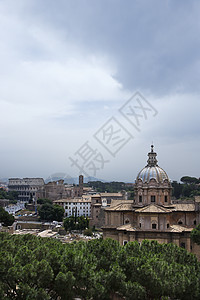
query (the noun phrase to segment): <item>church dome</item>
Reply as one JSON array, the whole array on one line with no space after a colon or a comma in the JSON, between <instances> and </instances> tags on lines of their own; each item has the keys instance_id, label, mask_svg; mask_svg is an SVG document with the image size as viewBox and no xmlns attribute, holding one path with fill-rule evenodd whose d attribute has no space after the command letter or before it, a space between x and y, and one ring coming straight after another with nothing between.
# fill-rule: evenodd
<instances>
[{"instance_id":1,"label":"church dome","mask_svg":"<svg viewBox=\"0 0 200 300\"><path fill-rule=\"evenodd\" d=\"M162 183L165 180L169 181L168 175L167 174L162 168L158 166L156 156L158 155L154 152L153 148L153 144L151 147L151 152L149 153L148 154L149 157L147 162L148 162L147 166L142 169L139 173L136 180L137 181L140 179L144 183L150 183L148 182L152 179L155 179L158 183Z\"/></svg>"},{"instance_id":2,"label":"church dome","mask_svg":"<svg viewBox=\"0 0 200 300\"><path fill-rule=\"evenodd\" d=\"M140 179L144 182L150 183L149 182L151 178L155 179L158 183L162 183L166 178L169 182L169 179L166 173L163 169L158 166L154 166L150 167L151 166L146 166L146 167L142 169L139 173L137 177L137 180Z\"/></svg>"}]
</instances>

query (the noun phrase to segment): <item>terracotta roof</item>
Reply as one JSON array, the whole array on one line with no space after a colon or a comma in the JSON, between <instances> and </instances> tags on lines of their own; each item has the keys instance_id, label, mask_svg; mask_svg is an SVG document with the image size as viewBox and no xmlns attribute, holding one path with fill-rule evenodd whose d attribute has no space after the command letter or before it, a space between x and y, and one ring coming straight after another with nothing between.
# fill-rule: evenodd
<instances>
[{"instance_id":1,"label":"terracotta roof","mask_svg":"<svg viewBox=\"0 0 200 300\"><path fill-rule=\"evenodd\" d=\"M86 200L90 200L91 202L91 195L89 195L85 194L87 195L82 195L82 199Z\"/></svg>"},{"instance_id":2,"label":"terracotta roof","mask_svg":"<svg viewBox=\"0 0 200 300\"><path fill-rule=\"evenodd\" d=\"M119 203L116 205L114 205L108 208L106 208L106 210L113 211L122 211L126 210L130 211L134 210L132 208L133 203L132 205L132 202L129 201L128 203L126 202Z\"/></svg>"},{"instance_id":3,"label":"terracotta roof","mask_svg":"<svg viewBox=\"0 0 200 300\"><path fill-rule=\"evenodd\" d=\"M169 229L170 229L171 232L181 232L185 231L189 232L192 231L193 228L190 228L179 225L171 225Z\"/></svg>"},{"instance_id":4,"label":"terracotta roof","mask_svg":"<svg viewBox=\"0 0 200 300\"><path fill-rule=\"evenodd\" d=\"M61 199L52 201L55 203L74 203L72 202L77 203L83 203L88 202L86 203L91 203L91 197L90 199L84 198L69 198L65 199Z\"/></svg>"},{"instance_id":5,"label":"terracotta roof","mask_svg":"<svg viewBox=\"0 0 200 300\"><path fill-rule=\"evenodd\" d=\"M137 229L131 226L133 225L130 224L127 224L120 226L115 229L119 230L134 231L138 230Z\"/></svg>"},{"instance_id":6,"label":"terracotta roof","mask_svg":"<svg viewBox=\"0 0 200 300\"><path fill-rule=\"evenodd\" d=\"M132 204L133 206L133 200L118 199L112 199L111 202L110 206L112 207L113 205L113 207L119 204L125 204L123 203L128 204Z\"/></svg>"},{"instance_id":7,"label":"terracotta roof","mask_svg":"<svg viewBox=\"0 0 200 300\"><path fill-rule=\"evenodd\" d=\"M124 196L120 193L100 193L100 196L103 197L121 197Z\"/></svg>"},{"instance_id":8,"label":"terracotta roof","mask_svg":"<svg viewBox=\"0 0 200 300\"><path fill-rule=\"evenodd\" d=\"M170 229L162 230L158 230L146 229L142 229L137 227L133 227L129 222L129 224L125 224L118 227L115 225L106 225L101 228L107 229L105 228L111 229L115 229L119 231L126 231L133 232L137 231L144 232L155 232L153 233L159 232L164 233L171 232L177 233L186 232L191 232L193 228L189 228L181 225L172 225L168 228Z\"/></svg>"},{"instance_id":9,"label":"terracotta roof","mask_svg":"<svg viewBox=\"0 0 200 300\"><path fill-rule=\"evenodd\" d=\"M184 203L186 204L180 203L182 204L175 204L173 205L174 209L172 210L179 211L195 211L195 204L193 203Z\"/></svg>"},{"instance_id":10,"label":"terracotta roof","mask_svg":"<svg viewBox=\"0 0 200 300\"><path fill-rule=\"evenodd\" d=\"M170 213L173 211L171 210L155 204L150 204L150 205L140 208L136 209L135 212L138 213Z\"/></svg>"}]
</instances>

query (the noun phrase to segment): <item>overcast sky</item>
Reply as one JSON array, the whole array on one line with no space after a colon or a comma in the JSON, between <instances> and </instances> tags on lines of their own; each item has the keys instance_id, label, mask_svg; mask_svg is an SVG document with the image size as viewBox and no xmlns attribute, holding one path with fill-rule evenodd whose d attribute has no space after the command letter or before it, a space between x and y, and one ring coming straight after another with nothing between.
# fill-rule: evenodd
<instances>
[{"instance_id":1,"label":"overcast sky","mask_svg":"<svg viewBox=\"0 0 200 300\"><path fill-rule=\"evenodd\" d=\"M200 177L200 132L199 128L200 102L200 1L171 1L93 0L16 0L0 0L0 177L48 177L56 173L62 173L74 177L84 172L91 176L107 180L119 180L133 182L139 171L145 166L152 141L158 154L158 163L168 174L171 180L178 180L184 175ZM129 120L130 114L122 115L123 109L131 103L136 107L143 102L147 106L145 111L135 109L135 113L140 115L138 119L139 129ZM137 91L140 98L134 96Z\"/></svg>"}]
</instances>

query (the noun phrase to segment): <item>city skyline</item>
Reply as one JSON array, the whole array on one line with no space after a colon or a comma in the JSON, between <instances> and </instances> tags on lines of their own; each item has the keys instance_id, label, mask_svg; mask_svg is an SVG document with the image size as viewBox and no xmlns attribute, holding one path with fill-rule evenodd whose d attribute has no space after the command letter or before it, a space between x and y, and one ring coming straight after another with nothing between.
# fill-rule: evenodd
<instances>
[{"instance_id":1,"label":"city skyline","mask_svg":"<svg viewBox=\"0 0 200 300\"><path fill-rule=\"evenodd\" d=\"M40 177L47 178L56 173L63 173L67 176L76 177L82 172L75 166L69 158L75 159L77 151L87 142L97 154L101 154L106 162L100 165L98 170L90 169L89 175L103 180L134 182L139 171L146 165L147 154L153 141L158 157L158 165L166 171L171 180L178 180L185 175L199 177L199 154L200 150L199 127L199 91L199 42L199 19L200 5L198 1L189 2L159 1L103 1L99 2L87 1L61 1L57 4L53 1L0 1L1 28L0 33L1 38L0 57L1 68L0 75L1 85L0 94L1 128L0 135L1 147L0 164L0 177ZM121 113L121 109L137 92L148 102L147 107L153 106L147 116L143 115L140 131ZM104 129L109 120L121 127L123 131L121 147L116 151L102 144L99 137L100 129Z\"/></svg>"}]
</instances>

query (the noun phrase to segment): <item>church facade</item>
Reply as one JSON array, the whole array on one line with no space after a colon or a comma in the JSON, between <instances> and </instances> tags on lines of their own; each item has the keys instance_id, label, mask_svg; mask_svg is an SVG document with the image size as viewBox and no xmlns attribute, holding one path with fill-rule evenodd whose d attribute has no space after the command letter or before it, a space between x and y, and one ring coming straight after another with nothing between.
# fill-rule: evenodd
<instances>
[{"instance_id":1,"label":"church facade","mask_svg":"<svg viewBox=\"0 0 200 300\"><path fill-rule=\"evenodd\" d=\"M174 243L179 246L184 248L191 252L198 254L199 247L191 241L190 234L192 230L200 221L200 203L199 199L192 201L172 201L171 197L172 191L172 186L167 174L162 168L158 166L157 155L152 144L151 150L148 154L148 159L147 164L139 173L135 182L135 194L134 201L122 201L106 209L105 210L105 224L103 228L103 234L104 238L109 237L119 241L123 245L130 241L137 241L140 243L145 239L152 240L156 240L161 243Z\"/></svg>"}]
</instances>

